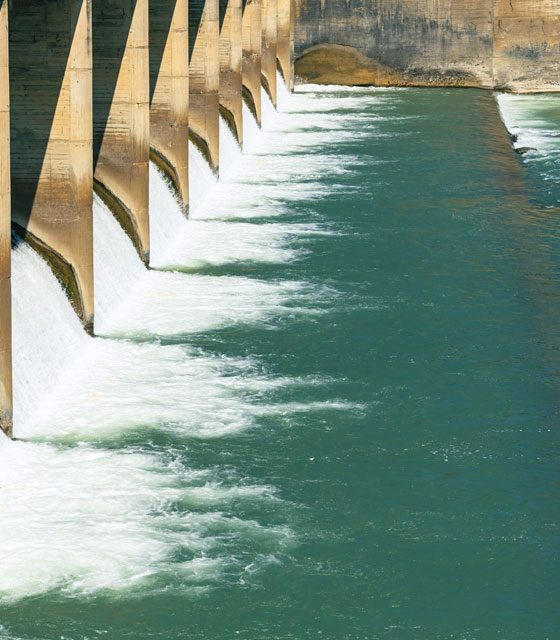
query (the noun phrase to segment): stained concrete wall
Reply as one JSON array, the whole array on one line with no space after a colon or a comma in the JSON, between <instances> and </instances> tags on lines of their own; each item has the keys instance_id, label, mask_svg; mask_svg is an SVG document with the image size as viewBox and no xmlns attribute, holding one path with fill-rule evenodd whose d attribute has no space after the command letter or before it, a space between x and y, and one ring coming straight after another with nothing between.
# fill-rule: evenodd
<instances>
[{"instance_id":1,"label":"stained concrete wall","mask_svg":"<svg viewBox=\"0 0 560 640\"><path fill-rule=\"evenodd\" d=\"M261 0L243 0L242 37L242 70L243 92L244 99L259 125L262 119L261 104L261 69L262 47L262 7Z\"/></svg>"},{"instance_id":2,"label":"stained concrete wall","mask_svg":"<svg viewBox=\"0 0 560 640\"><path fill-rule=\"evenodd\" d=\"M560 68L559 31L560 2L556 0L354 0L347 2L332 0L297 0L296 33L296 73L310 81L352 84L370 84L470 86L545 89L557 87Z\"/></svg>"},{"instance_id":3,"label":"stained concrete wall","mask_svg":"<svg viewBox=\"0 0 560 640\"><path fill-rule=\"evenodd\" d=\"M277 99L277 83L276 79L277 61L278 14L278 0L262 0L262 79L263 85L273 103L276 107Z\"/></svg>"},{"instance_id":4,"label":"stained concrete wall","mask_svg":"<svg viewBox=\"0 0 560 640\"><path fill-rule=\"evenodd\" d=\"M516 91L560 90L560 0L494 0L494 81L496 86Z\"/></svg>"},{"instance_id":5,"label":"stained concrete wall","mask_svg":"<svg viewBox=\"0 0 560 640\"><path fill-rule=\"evenodd\" d=\"M148 45L148 0L96 0L93 4L93 82L94 174L96 191L106 202L132 240L142 260L147 264L149 260L149 219L148 215L149 179L149 95L150 91Z\"/></svg>"},{"instance_id":6,"label":"stained concrete wall","mask_svg":"<svg viewBox=\"0 0 560 640\"><path fill-rule=\"evenodd\" d=\"M12 219L20 233L47 259L69 294L71 301L87 328L91 330L93 321L93 256L92 193L91 0L58 0L52 3L41 0L18 1L10 2L10 51Z\"/></svg>"},{"instance_id":7,"label":"stained concrete wall","mask_svg":"<svg viewBox=\"0 0 560 640\"><path fill-rule=\"evenodd\" d=\"M219 166L219 98L220 76L219 49L219 7L218 0L190 0L189 5L190 97L189 112L190 140L199 148L216 173Z\"/></svg>"},{"instance_id":8,"label":"stained concrete wall","mask_svg":"<svg viewBox=\"0 0 560 640\"><path fill-rule=\"evenodd\" d=\"M220 112L232 130L241 145L243 141L242 98L242 0L219 0L220 16L220 35L219 50L220 72Z\"/></svg>"},{"instance_id":9,"label":"stained concrete wall","mask_svg":"<svg viewBox=\"0 0 560 640\"><path fill-rule=\"evenodd\" d=\"M149 9L150 106L150 134L151 156L154 161L170 178L186 209L189 196L188 183L188 135L189 97L188 0L150 0Z\"/></svg>"},{"instance_id":10,"label":"stained concrete wall","mask_svg":"<svg viewBox=\"0 0 560 640\"><path fill-rule=\"evenodd\" d=\"M8 40L8 0L0 0L0 429L10 436L12 435L12 352L11 341L12 337L11 326L11 244L10 231L11 225L10 214L11 208L10 197L10 138Z\"/></svg>"}]
</instances>

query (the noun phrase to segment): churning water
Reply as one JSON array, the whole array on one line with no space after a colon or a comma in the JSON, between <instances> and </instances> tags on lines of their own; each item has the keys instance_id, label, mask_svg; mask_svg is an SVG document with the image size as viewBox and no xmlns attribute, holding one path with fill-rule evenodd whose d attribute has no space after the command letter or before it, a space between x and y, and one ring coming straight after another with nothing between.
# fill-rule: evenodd
<instances>
[{"instance_id":1,"label":"churning water","mask_svg":"<svg viewBox=\"0 0 560 640\"><path fill-rule=\"evenodd\" d=\"M98 339L85 336L61 289L44 262L24 243L14 247L16 417L19 442L0 442L0 638L25 640L106 637L222 639L476 639L541 640L554 637L559 623L554 596L557 592L558 372L558 171L556 107L540 96L500 99L501 114L520 144L537 150L514 155L492 96L475 91L364 89L304 86L293 97L279 96L280 114L264 100L264 131L246 119L246 149L218 182L195 148L191 148L191 212L187 220L158 169L150 168L152 270L145 269L128 238L100 201L94 203ZM226 163L238 153L222 129L222 157Z\"/></svg>"}]
</instances>

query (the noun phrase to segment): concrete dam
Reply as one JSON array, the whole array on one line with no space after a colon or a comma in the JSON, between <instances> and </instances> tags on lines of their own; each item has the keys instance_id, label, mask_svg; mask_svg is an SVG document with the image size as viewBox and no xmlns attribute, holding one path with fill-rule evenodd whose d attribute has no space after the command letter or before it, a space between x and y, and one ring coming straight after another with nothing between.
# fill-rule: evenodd
<instances>
[{"instance_id":1,"label":"concrete dam","mask_svg":"<svg viewBox=\"0 0 560 640\"><path fill-rule=\"evenodd\" d=\"M103 637L142 640L497 640L540 640L558 637L558 512L560 398L560 0L0 0L0 539L0 640L90 640Z\"/></svg>"},{"instance_id":2,"label":"concrete dam","mask_svg":"<svg viewBox=\"0 0 560 640\"><path fill-rule=\"evenodd\" d=\"M42 255L64 288L87 333L95 333L94 298L93 193L105 203L128 236L146 267L150 264L149 162L153 162L170 181L185 213L189 210L189 144L197 149L217 176L220 163L220 117L226 123L239 145L243 146L243 103L259 126L262 120L261 89L276 104L278 72L290 91L296 75L307 81L330 84L462 86L518 91L554 91L559 89L560 8L557 0L482 0L431 2L392 0L342 3L329 0L190 0L3 0L1 11L2 92L1 235L0 401L2 430L12 435L12 352L11 313L10 256L12 232Z\"/></svg>"}]
</instances>

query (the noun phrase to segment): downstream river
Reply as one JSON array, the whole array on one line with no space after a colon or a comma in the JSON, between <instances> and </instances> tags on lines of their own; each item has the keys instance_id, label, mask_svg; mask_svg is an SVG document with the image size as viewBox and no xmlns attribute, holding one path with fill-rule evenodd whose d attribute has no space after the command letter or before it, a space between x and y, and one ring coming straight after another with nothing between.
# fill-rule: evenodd
<instances>
[{"instance_id":1,"label":"downstream river","mask_svg":"<svg viewBox=\"0 0 560 640\"><path fill-rule=\"evenodd\" d=\"M0 640L175 640L553 640L559 637L560 317L560 100L547 96L500 98L501 108L523 154L514 153L493 94L476 90L346 89L304 86L294 95L204 206L195 209L147 293L108 320L84 372L66 383L66 402L51 399L40 415L26 419L21 441L0 447L0 509ZM15 248L16 275L23 283L35 257ZM62 300L59 317L69 317Z\"/></svg>"}]
</instances>

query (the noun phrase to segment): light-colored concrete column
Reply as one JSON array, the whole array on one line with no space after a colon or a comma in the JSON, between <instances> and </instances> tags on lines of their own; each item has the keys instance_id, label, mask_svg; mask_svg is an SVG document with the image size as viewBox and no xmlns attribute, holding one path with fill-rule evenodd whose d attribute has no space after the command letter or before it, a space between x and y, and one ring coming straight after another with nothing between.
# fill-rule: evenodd
<instances>
[{"instance_id":1,"label":"light-colored concrete column","mask_svg":"<svg viewBox=\"0 0 560 640\"><path fill-rule=\"evenodd\" d=\"M220 112L232 130L241 145L243 140L242 105L242 0L220 0L220 43L219 47L220 69Z\"/></svg>"},{"instance_id":2,"label":"light-colored concrete column","mask_svg":"<svg viewBox=\"0 0 560 640\"><path fill-rule=\"evenodd\" d=\"M248 106L260 127L262 119L261 106L261 67L262 45L262 10L261 0L244 0L242 24L242 46L243 50L242 67L243 95Z\"/></svg>"},{"instance_id":3,"label":"light-colored concrete column","mask_svg":"<svg viewBox=\"0 0 560 640\"><path fill-rule=\"evenodd\" d=\"M12 338L11 325L11 225L10 213L11 209L10 196L10 142L8 36L8 0L0 0L0 429L9 436L13 435L12 410L12 351L11 342Z\"/></svg>"},{"instance_id":4,"label":"light-colored concrete column","mask_svg":"<svg viewBox=\"0 0 560 640\"><path fill-rule=\"evenodd\" d=\"M88 330L92 330L94 306L93 287L92 154L92 99L91 0L27 0L13 3L10 8L11 163L12 181L12 219L21 235L45 257L68 293L73 305Z\"/></svg>"},{"instance_id":5,"label":"light-colored concrete column","mask_svg":"<svg viewBox=\"0 0 560 640\"><path fill-rule=\"evenodd\" d=\"M277 0L278 5L278 26L277 49L277 57L284 80L288 90L292 91L294 86L294 76L293 72L294 56L294 38L295 16L295 7L294 0Z\"/></svg>"},{"instance_id":6,"label":"light-colored concrete column","mask_svg":"<svg viewBox=\"0 0 560 640\"><path fill-rule=\"evenodd\" d=\"M190 90L189 118L190 138L205 157L214 171L218 172L219 162L219 97L220 75L219 52L219 7L218 0L190 0L189 5Z\"/></svg>"},{"instance_id":7,"label":"light-colored concrete column","mask_svg":"<svg viewBox=\"0 0 560 640\"><path fill-rule=\"evenodd\" d=\"M95 191L104 199L131 239L145 264L149 263L149 93L148 20L148 0L95 0L93 7L94 164Z\"/></svg>"},{"instance_id":8,"label":"light-colored concrete column","mask_svg":"<svg viewBox=\"0 0 560 640\"><path fill-rule=\"evenodd\" d=\"M150 132L151 158L171 179L186 209L188 202L188 135L189 97L188 0L150 0L149 11L150 103Z\"/></svg>"},{"instance_id":9,"label":"light-colored concrete column","mask_svg":"<svg viewBox=\"0 0 560 640\"><path fill-rule=\"evenodd\" d=\"M262 0L262 79L264 87L275 107L277 102L277 82L276 78L277 64L278 11L278 0Z\"/></svg>"}]
</instances>

